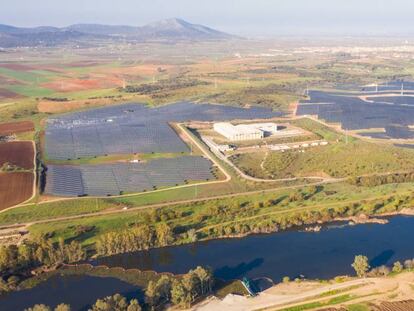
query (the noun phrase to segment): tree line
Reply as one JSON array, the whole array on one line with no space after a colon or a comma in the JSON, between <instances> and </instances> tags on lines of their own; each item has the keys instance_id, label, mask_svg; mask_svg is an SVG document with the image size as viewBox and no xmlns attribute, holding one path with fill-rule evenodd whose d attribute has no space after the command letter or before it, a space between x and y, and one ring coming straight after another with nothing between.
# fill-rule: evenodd
<instances>
[{"instance_id":1,"label":"tree line","mask_svg":"<svg viewBox=\"0 0 414 311\"><path fill-rule=\"evenodd\" d=\"M103 256L149 249L149 248L166 246L170 244L174 241L174 234L172 229L167 223L161 223L155 226L150 226L146 224L138 225L124 230L105 233L99 237L96 243L96 254Z\"/></svg>"},{"instance_id":2,"label":"tree line","mask_svg":"<svg viewBox=\"0 0 414 311\"><path fill-rule=\"evenodd\" d=\"M185 78L180 77L175 79L169 79L161 80L156 83L149 84L133 85L129 85L124 88L120 88L120 90L129 93L136 93L144 95L165 91L170 91L185 88L193 87L201 85L208 85L209 83L201 80Z\"/></svg>"},{"instance_id":3,"label":"tree line","mask_svg":"<svg viewBox=\"0 0 414 311\"><path fill-rule=\"evenodd\" d=\"M162 309L170 304L181 307L187 308L200 297L204 297L212 292L214 284L214 278L211 269L199 267L181 276L175 276L163 275L156 281L150 280L145 291L145 301L141 304L136 298L128 302L126 298L121 295L117 294L102 299L98 299L91 307L88 311L139 311L143 309L150 310ZM54 309L48 306L41 304L27 309L24 311L71 311L70 305L64 304L60 304Z\"/></svg>"},{"instance_id":4,"label":"tree line","mask_svg":"<svg viewBox=\"0 0 414 311\"><path fill-rule=\"evenodd\" d=\"M81 261L86 258L86 254L80 243L73 241L67 244L61 238L58 243L53 243L50 239L42 238L37 238L33 240L27 241L18 246L16 245L0 246L0 291L6 291L15 289L19 282L19 275L27 275L30 270L42 267L48 268L65 263L72 263Z\"/></svg>"},{"instance_id":5,"label":"tree line","mask_svg":"<svg viewBox=\"0 0 414 311\"><path fill-rule=\"evenodd\" d=\"M395 273L395 274L403 272L404 270L411 271L414 269L414 259L405 260L402 264L399 260L393 263L392 268L385 265L378 266L380 267L371 268L368 257L363 255L358 255L354 257L354 261L351 265L355 271L356 275L361 278L366 277L383 277L387 276L391 273Z\"/></svg>"},{"instance_id":6,"label":"tree line","mask_svg":"<svg viewBox=\"0 0 414 311\"><path fill-rule=\"evenodd\" d=\"M374 175L354 177L350 178L349 181L352 184L359 186L368 187L372 187L386 184L399 183L414 182L414 172L407 172L405 173L397 173L382 175Z\"/></svg>"},{"instance_id":7,"label":"tree line","mask_svg":"<svg viewBox=\"0 0 414 311\"><path fill-rule=\"evenodd\" d=\"M207 295L212 291L214 283L214 278L211 270L207 268L199 267L190 271L180 278L174 278L164 275L156 282L150 281L145 292L147 305L152 309L155 309L162 305L169 303L183 307L188 307L198 298Z\"/></svg>"},{"instance_id":8,"label":"tree line","mask_svg":"<svg viewBox=\"0 0 414 311\"><path fill-rule=\"evenodd\" d=\"M132 299L129 303L126 298L119 294L114 294L116 295L106 297L102 299L98 299L92 306L88 311L140 311L143 309L137 299ZM54 309L50 307L43 304L38 304L24 310L27 311L72 311L71 305L66 304L60 304Z\"/></svg>"},{"instance_id":9,"label":"tree line","mask_svg":"<svg viewBox=\"0 0 414 311\"><path fill-rule=\"evenodd\" d=\"M304 191L296 191L287 195L283 195L277 198L254 202L250 201L232 202L225 204L212 204L207 206L194 215L189 223L183 225L175 221L182 217L182 212L169 209L153 210L142 214L143 223L133 225L125 229L104 233L97 238L96 251L99 256L105 256L122 253L144 250L155 247L161 247L179 243L195 242L199 240L227 237L237 237L257 233L269 233L282 231L294 227L308 226L320 222L329 222L339 218L346 218L361 215L372 215L395 212L406 207L411 207L414 202L414 194L402 195L392 195L388 197L375 200L363 201L340 205L333 207L299 211L293 211L289 213L271 215L265 212L263 217L260 216L262 209L275 206L287 207L293 202L299 205L321 191L320 187L313 186ZM238 218L249 218L246 220L234 220Z\"/></svg>"}]
</instances>

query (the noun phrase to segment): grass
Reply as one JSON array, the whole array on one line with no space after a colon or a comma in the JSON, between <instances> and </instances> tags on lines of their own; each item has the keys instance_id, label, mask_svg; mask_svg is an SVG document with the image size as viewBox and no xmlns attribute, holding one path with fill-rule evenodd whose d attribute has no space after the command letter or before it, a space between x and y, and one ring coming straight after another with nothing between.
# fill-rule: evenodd
<instances>
[{"instance_id":1,"label":"grass","mask_svg":"<svg viewBox=\"0 0 414 311\"><path fill-rule=\"evenodd\" d=\"M272 152L266 160L264 166L267 171L271 174L278 177L295 176L305 176L323 174L335 177L359 176L367 174L409 171L414 170L414 151L387 145L378 145L357 140L349 143L342 142L334 143L327 146L321 146L307 149L304 153L294 151L289 151L284 153L278 152Z\"/></svg>"},{"instance_id":2,"label":"grass","mask_svg":"<svg viewBox=\"0 0 414 311\"><path fill-rule=\"evenodd\" d=\"M264 171L260 166L264 157L263 152L233 155L233 161L245 172L255 177L270 178L304 177L309 176L330 176L339 178L353 176L359 176L367 174L397 172L414 170L414 150L405 149L389 145L371 143L352 138L347 139L342 135L314 121L307 119L303 119L296 122L299 125L306 129L311 131L320 137L330 142L327 146L310 147L302 152L295 150L291 150L284 152L270 152L263 165Z\"/></svg>"},{"instance_id":3,"label":"grass","mask_svg":"<svg viewBox=\"0 0 414 311\"><path fill-rule=\"evenodd\" d=\"M353 304L346 307L348 311L370 311L371 309L368 305L364 304Z\"/></svg>"},{"instance_id":4,"label":"grass","mask_svg":"<svg viewBox=\"0 0 414 311\"><path fill-rule=\"evenodd\" d=\"M103 199L81 199L77 200L69 200L56 202L52 202L45 204L32 204L12 209L0 214L0 223L4 224L21 223L39 220L44 220L57 217L68 216L98 212L112 208L119 208L119 204Z\"/></svg>"},{"instance_id":5,"label":"grass","mask_svg":"<svg viewBox=\"0 0 414 311\"><path fill-rule=\"evenodd\" d=\"M65 160L51 160L46 157L44 159L46 164L67 165L94 165L124 161L140 160L149 161L154 159L167 158L174 158L182 156L186 156L191 155L188 153L151 153L147 154L135 154L137 155L129 154L115 154L103 156L90 157L86 157L77 159Z\"/></svg>"},{"instance_id":6,"label":"grass","mask_svg":"<svg viewBox=\"0 0 414 311\"><path fill-rule=\"evenodd\" d=\"M42 73L34 71L35 72L29 71L19 71L6 68L0 67L0 74L6 76L13 78L20 81L33 84L46 82L48 79L42 71ZM49 75L48 73L47 76Z\"/></svg>"},{"instance_id":7,"label":"grass","mask_svg":"<svg viewBox=\"0 0 414 311\"><path fill-rule=\"evenodd\" d=\"M358 188L344 184L326 185L324 189L305 201L280 204L273 206L266 206L258 209L253 207L260 202L266 202L270 200L284 200L293 191L283 190L266 193L214 200L202 201L198 203L173 205L159 209L167 214L173 211L175 216L168 221L173 226L192 228L198 228L202 231L206 232L213 227L239 223L255 223L282 217L287 217L308 211L327 210L336 207L349 206L356 202L364 202L366 207L374 206L382 197L384 201L388 198L398 196L402 197L411 193L413 184L388 185L371 188ZM43 234L53 232L55 238L62 237L66 239L78 238L85 246L93 244L98 236L106 232L117 230L136 224L146 222L146 212L139 210L129 210L121 213L98 216L32 225L29 230L34 234ZM41 215L33 209L31 216L23 213L16 213L20 208L0 214L0 224L19 222L35 218L47 218L47 211L64 214L68 212L67 208L59 210L59 203L56 203L55 208L44 207ZM242 206L249 201L249 209L241 209L236 215L204 218L205 213L215 206ZM78 236L76 232L76 226L94 226L94 231L86 236ZM399 209L410 206L410 201L394 206L393 201L376 212ZM122 202L121 207L128 203L133 207L133 201L125 201L126 197L121 199L106 199L109 208L114 207L118 203ZM71 211L73 213L80 211L74 204ZM89 209L85 202L83 209ZM373 213L367 208L366 214ZM90 205L94 201L86 200Z\"/></svg>"},{"instance_id":8,"label":"grass","mask_svg":"<svg viewBox=\"0 0 414 311\"><path fill-rule=\"evenodd\" d=\"M56 93L55 91L35 85L15 85L8 87L8 89L18 94L28 97L41 97L50 96Z\"/></svg>"},{"instance_id":9,"label":"grass","mask_svg":"<svg viewBox=\"0 0 414 311\"><path fill-rule=\"evenodd\" d=\"M292 307L282 309L281 311L300 311L313 309L331 306L350 301L355 299L358 297L347 294L332 298L326 301L308 303Z\"/></svg>"}]
</instances>

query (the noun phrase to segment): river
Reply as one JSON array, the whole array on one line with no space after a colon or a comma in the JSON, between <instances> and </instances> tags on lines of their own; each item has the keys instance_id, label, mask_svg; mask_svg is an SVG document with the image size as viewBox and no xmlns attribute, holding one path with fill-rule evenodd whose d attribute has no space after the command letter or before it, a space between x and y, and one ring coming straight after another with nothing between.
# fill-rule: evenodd
<instances>
[{"instance_id":1,"label":"river","mask_svg":"<svg viewBox=\"0 0 414 311\"><path fill-rule=\"evenodd\" d=\"M160 272L185 273L198 265L209 266L213 269L215 276L226 280L247 277L254 278L267 277L279 282L285 275L294 278L301 275L311 279L325 279L340 275L353 273L351 266L355 255L363 254L369 257L371 266L389 265L398 260L403 260L414 257L414 244L412 240L414 232L414 217L397 216L390 219L387 225L369 224L351 226L340 224L326 226L319 232L309 232L292 231L263 235L255 235L234 239L224 239L119 255L99 259L92 263L96 265L107 265L111 267L137 268L143 270L154 270ZM97 299L115 293L120 293L129 297L140 294L138 288L116 279L85 276L61 276L57 275L34 288L0 297L0 310L21 310L36 303L44 303L53 306L61 302L70 303L74 310L83 310Z\"/></svg>"},{"instance_id":2,"label":"river","mask_svg":"<svg viewBox=\"0 0 414 311\"><path fill-rule=\"evenodd\" d=\"M303 275L307 278L313 279L317 278L324 279L340 275L353 273L351 265L355 255L363 254L369 257L371 266L389 265L398 260L402 260L414 257L414 244L412 238L414 231L414 217L397 216L390 219L388 225L374 224L368 224L351 226L347 225L327 225L319 232L310 232L290 231L265 235L254 235L242 238L232 239L223 239L125 254L102 258L94 262L95 265L106 265L112 267L137 268L143 270L154 270L158 272L184 273L198 265L211 267L217 277L228 280L247 276L251 278L268 277L277 282L285 276L293 278Z\"/></svg>"}]
</instances>

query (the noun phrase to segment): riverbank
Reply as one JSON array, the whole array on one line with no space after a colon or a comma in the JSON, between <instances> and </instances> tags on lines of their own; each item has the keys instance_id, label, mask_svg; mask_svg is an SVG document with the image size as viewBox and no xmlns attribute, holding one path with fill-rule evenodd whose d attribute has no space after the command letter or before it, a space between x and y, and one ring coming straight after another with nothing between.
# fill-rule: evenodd
<instances>
[{"instance_id":1,"label":"riverbank","mask_svg":"<svg viewBox=\"0 0 414 311\"><path fill-rule=\"evenodd\" d=\"M116 255L97 259L93 265L69 266L53 271L47 271L24 282L25 288L33 288L54 275L83 275L104 278L112 277L145 288L149 281L156 279L161 275L181 275L198 266L210 266L216 278L229 281L246 277L252 279L268 277L278 283L286 276L292 279L300 278L313 279L331 279L338 275L350 275L354 273L350 265L356 255L363 254L369 258L371 266L391 265L396 261L414 257L414 247L411 241L414 225L414 217L402 216L390 217L388 225L364 224L349 227L348 222L337 225L331 224L316 234L291 229L275 234L259 234L237 239L218 239L177 246L172 246ZM234 284L220 291L220 297L232 292L238 286Z\"/></svg>"},{"instance_id":2,"label":"riverbank","mask_svg":"<svg viewBox=\"0 0 414 311\"><path fill-rule=\"evenodd\" d=\"M286 276L294 279L302 275L309 279L329 279L339 275L353 274L351 264L355 255L363 254L372 259L371 267L391 264L396 261L414 257L414 245L410 242L414 226L414 218L406 216L394 216L387 225L371 224L349 226L347 222L327 226L318 233L311 233L295 230L290 230L273 234L259 234L241 238L219 239L128 253L99 258L94 261L94 265L105 265L111 267L123 267L127 269L138 268L143 271L152 270L160 272L168 271L177 274L183 273L196 266L210 266L213 270L216 277L228 280L246 277L253 279L267 277L278 283Z\"/></svg>"},{"instance_id":3,"label":"riverbank","mask_svg":"<svg viewBox=\"0 0 414 311\"><path fill-rule=\"evenodd\" d=\"M368 310L367 305L379 305L384 301L401 301L414 299L414 291L412 287L414 280L414 273L410 271L381 278L367 278L361 279L351 278L343 280L338 284L333 281L324 283L312 281L282 283L278 284L254 297L247 298L233 295L229 295L223 299L212 297L191 309L193 311L219 311L224 310L228 311L281 310L287 311L294 310L311 310L334 307L338 309L352 307L356 310Z\"/></svg>"},{"instance_id":4,"label":"riverbank","mask_svg":"<svg viewBox=\"0 0 414 311\"><path fill-rule=\"evenodd\" d=\"M58 302L63 302L68 303L74 306L79 306L79 301L76 300L76 296L81 294L83 303L88 302L92 302L101 297L95 293L76 293L77 290L74 284L78 284L82 278L93 288L99 292L103 290L108 294L105 295L112 295L118 292L117 284L125 289L134 289L132 293L126 292L130 297L139 298L141 304L145 303L145 292L151 283L156 284L162 279L173 283L177 281L182 282L191 273L176 275L166 272L162 273L158 273L154 271L141 271L138 269L126 269L119 267L93 266L89 264L80 264L76 265L62 265L54 270L37 271L38 274L21 282L16 290L0 294L0 305L3 301L7 306L23 306L16 297L22 297L27 295L36 300L32 295L39 295L46 301L38 300L49 305ZM223 298L228 294L248 295L240 280L227 281L216 279L212 291L215 296ZM52 299L47 298L47 290L50 286L54 286L55 297ZM205 292L197 297L197 302L205 298ZM57 285L65 287L56 292L56 283ZM66 290L71 291L67 296ZM25 308L31 306L25 304ZM199 267L193 271L199 270Z\"/></svg>"}]
</instances>

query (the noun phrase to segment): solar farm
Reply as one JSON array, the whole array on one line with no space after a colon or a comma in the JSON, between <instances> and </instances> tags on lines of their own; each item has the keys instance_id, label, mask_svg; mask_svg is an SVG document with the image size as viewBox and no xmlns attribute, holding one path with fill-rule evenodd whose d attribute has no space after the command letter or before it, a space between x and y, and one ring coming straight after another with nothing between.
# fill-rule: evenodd
<instances>
[{"instance_id":1,"label":"solar farm","mask_svg":"<svg viewBox=\"0 0 414 311\"><path fill-rule=\"evenodd\" d=\"M216 121L236 119L268 118L278 115L269 109L261 108L254 108L246 109L234 107L206 104L179 103L156 108L148 108L144 105L136 104L130 104L91 110L92 111L74 113L48 120L46 131L46 150L47 158L53 160L71 160L86 157L102 156L113 154L160 153L169 153L188 152L189 148L179 137L171 127L168 122L181 122L190 120L205 121Z\"/></svg>"},{"instance_id":2,"label":"solar farm","mask_svg":"<svg viewBox=\"0 0 414 311\"><path fill-rule=\"evenodd\" d=\"M126 193L149 191L161 187L175 186L190 181L206 181L214 179L212 171L212 163L203 157L187 156L169 159L156 159L146 163L121 163L97 165L68 166L50 165L47 173L46 194L50 194L62 196L83 196L87 195L100 196L118 195Z\"/></svg>"},{"instance_id":3,"label":"solar farm","mask_svg":"<svg viewBox=\"0 0 414 311\"><path fill-rule=\"evenodd\" d=\"M414 87L413 83L403 82L395 82L385 85L377 86L363 89L363 91L354 93L331 93L320 91L313 91L309 92L310 100L302 101L298 106L296 114L301 116L306 115L317 115L319 119L325 120L330 123L339 123L344 130L356 131L365 130L360 135L367 136L372 138L389 139L414 139L414 132L411 127L414 123L414 99L413 95Z\"/></svg>"},{"instance_id":4,"label":"solar farm","mask_svg":"<svg viewBox=\"0 0 414 311\"><path fill-rule=\"evenodd\" d=\"M101 156L125 154L161 154L161 158L149 160L145 162L120 162L90 165L73 165L53 164L47 165L45 193L49 195L64 196L109 196L148 191L198 181L207 181L215 179L213 172L213 163L208 159L198 156L189 156L190 149L169 124L173 122L196 121L216 121L238 119L269 118L278 115L269 109L253 107L248 109L210 104L179 103L151 109L142 104L128 104L68 114L48 120L46 129L45 142L46 153L49 160L62 160L67 161ZM162 155L168 153L182 154L174 158L163 158Z\"/></svg>"}]
</instances>

